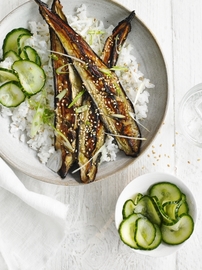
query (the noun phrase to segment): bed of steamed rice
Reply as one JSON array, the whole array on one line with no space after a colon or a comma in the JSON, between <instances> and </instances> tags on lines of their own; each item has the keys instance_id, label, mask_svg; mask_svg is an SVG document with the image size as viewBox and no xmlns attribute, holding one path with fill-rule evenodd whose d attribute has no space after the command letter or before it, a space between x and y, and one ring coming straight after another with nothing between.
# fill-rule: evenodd
<instances>
[{"instance_id":1,"label":"bed of steamed rice","mask_svg":"<svg viewBox=\"0 0 202 270\"><path fill-rule=\"evenodd\" d=\"M25 101L15 108L6 108L0 105L0 113L2 117L8 117L11 119L9 129L11 134L23 143L25 143L31 148L35 150L38 157L42 163L46 164L49 158L54 151L54 132L52 128L45 124L40 126L39 132L32 138L30 133L35 111L30 105L26 99ZM127 72L121 70L116 71L125 90L134 105L137 119L142 119L147 117L149 98L149 93L148 89L154 87L154 85L150 83L149 79L145 78L139 69L138 64L135 57L132 53L132 46L126 42L121 50L117 64L117 66L123 67L127 67ZM45 70L47 78L46 84L44 90L30 98L38 101L45 100L45 103L52 109L54 105L52 66L51 67L50 49L49 30L47 24L45 23L31 21L28 26L33 35L26 43L36 49L41 58L43 69ZM84 5L78 8L76 14L67 16L69 24L79 33L83 36L97 54L101 55L102 50L105 40L111 33L114 27L112 25L107 28L105 27L103 22L91 17L87 17L86 6ZM113 138L108 135L102 154L101 162L107 161L112 161L116 159L116 155L118 151L117 145L113 143ZM0 67L10 68L12 64L11 58L7 58L6 60L0 63Z\"/></svg>"}]
</instances>

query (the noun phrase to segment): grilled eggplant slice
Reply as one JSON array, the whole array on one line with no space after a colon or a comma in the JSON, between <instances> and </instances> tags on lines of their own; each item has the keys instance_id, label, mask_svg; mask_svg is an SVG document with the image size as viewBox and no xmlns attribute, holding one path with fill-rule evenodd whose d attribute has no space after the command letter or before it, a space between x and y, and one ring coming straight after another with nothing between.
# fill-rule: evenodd
<instances>
[{"instance_id":1,"label":"grilled eggplant slice","mask_svg":"<svg viewBox=\"0 0 202 270\"><path fill-rule=\"evenodd\" d=\"M56 96L60 93L62 89L58 84L62 82L64 86L69 82L68 88L69 94L66 93L62 99L57 102L56 111L58 112L56 115L56 128L61 128L61 125L65 126L64 135L71 140L71 145L74 151L69 151L64 144L64 140L60 135L56 136L55 145L56 149L60 149L62 154L62 165L58 173L63 179L69 170L69 169L76 159L81 168L80 173L81 182L82 181L86 183L94 180L96 176L99 158L99 155L95 154L104 143L105 134L102 122L98 120L99 116L97 116L95 120L94 110L91 99L87 92L85 93L86 99L82 105L83 96L67 112L67 107L69 106L70 102L74 101L78 93L83 90L83 86L81 84L81 80L79 76L68 58L59 54L60 62L53 61L53 66L55 82ZM51 38L52 50L65 54L65 52L62 45L54 31L50 28L51 34ZM63 21L68 22L62 10L62 6L59 0L54 0L51 10L60 16ZM61 59L64 63L63 64L67 70L67 72L59 74L56 72L60 64L62 65ZM74 112L74 117L71 117L72 126L69 131L68 124L64 123L69 114L73 115ZM86 112L81 109L80 113L76 113L79 111L79 106L82 108L88 106L88 116L86 116ZM97 131L95 128L95 121L97 121ZM92 121L94 124L93 128L90 128ZM77 131L77 122L79 122L79 128ZM69 104L66 101L69 95ZM74 139L70 137L74 134ZM77 132L77 136L75 136L75 132ZM89 120L84 121L85 118ZM97 139L94 137L98 135ZM77 148L76 145L76 140L77 142Z\"/></svg>"},{"instance_id":2,"label":"grilled eggplant slice","mask_svg":"<svg viewBox=\"0 0 202 270\"><path fill-rule=\"evenodd\" d=\"M78 136L78 164L80 167L80 174L82 182L88 183L94 181L97 173L99 159L101 154L100 150L103 145L105 141L105 130L103 125L97 112L97 109L88 93L86 91L83 101L82 105L83 111L80 115L80 120Z\"/></svg>"},{"instance_id":3,"label":"grilled eggplant slice","mask_svg":"<svg viewBox=\"0 0 202 270\"><path fill-rule=\"evenodd\" d=\"M81 120L79 125L78 140L78 163L80 167L80 172L82 181L86 182L90 182L94 180L97 172L99 159L101 153L99 151L103 145L105 141L105 129L100 119L98 111L94 105L92 100L88 94L86 93L83 100L83 106L86 106L84 112L82 112L80 116ZM132 12L129 17L124 20L117 25L114 29L112 33L108 38L105 43L103 51L103 60L108 66L110 68L116 65L119 56L118 49L120 49L125 41L129 32L131 28L130 21L134 16L134 12Z\"/></svg>"},{"instance_id":4,"label":"grilled eggplant slice","mask_svg":"<svg viewBox=\"0 0 202 270\"><path fill-rule=\"evenodd\" d=\"M135 121L130 115L134 113L134 109L132 104L125 93L117 77L95 53L80 35L76 32L56 14L53 13L44 3L39 0L35 0L39 5L40 12L41 14L48 24L55 32L63 45L64 49L69 55L81 60L79 61L74 59L73 63L79 74L88 92L99 110L100 117L106 128L111 134L114 134L116 141L120 149L124 151L126 155L137 156L140 149L140 132L138 126Z\"/></svg>"},{"instance_id":5,"label":"grilled eggplant slice","mask_svg":"<svg viewBox=\"0 0 202 270\"><path fill-rule=\"evenodd\" d=\"M83 105L84 111L80 115L80 120L78 136L78 163L80 167L80 172L82 181L86 182L90 182L94 180L97 172L99 159L101 153L99 151L103 145L105 141L105 129L101 121L100 122L99 112L94 105L94 104L87 92L85 95L83 101ZM103 51L103 60L108 66L110 68L116 65L119 56L118 49L120 50L127 37L128 34L131 28L130 22L134 16L134 12L132 12L129 17L128 17L117 25L114 29L112 33L108 38L105 43Z\"/></svg>"},{"instance_id":6,"label":"grilled eggplant slice","mask_svg":"<svg viewBox=\"0 0 202 270\"><path fill-rule=\"evenodd\" d=\"M133 10L128 17L120 22L114 29L112 33L113 34L109 36L106 41L103 50L103 56L102 58L105 64L110 68L116 65L120 51L128 35L131 30L131 22L135 15L135 13Z\"/></svg>"},{"instance_id":7,"label":"grilled eggplant slice","mask_svg":"<svg viewBox=\"0 0 202 270\"><path fill-rule=\"evenodd\" d=\"M100 156L100 150L103 145L105 141L105 129L103 124L100 118L98 111L93 102L90 96L86 90L83 99L82 106L80 107L79 120L78 131L77 158L78 164L80 168L80 177L82 182L88 183L94 181L97 173Z\"/></svg>"},{"instance_id":8,"label":"grilled eggplant slice","mask_svg":"<svg viewBox=\"0 0 202 270\"><path fill-rule=\"evenodd\" d=\"M58 14L58 15L63 21L67 23L67 19L62 9L63 9L63 6L62 6L60 1L58 0L53 0L52 6L51 9L54 13Z\"/></svg>"},{"instance_id":9,"label":"grilled eggplant slice","mask_svg":"<svg viewBox=\"0 0 202 270\"><path fill-rule=\"evenodd\" d=\"M61 178L65 178L70 168L75 160L75 154L77 134L77 116L74 111L75 109L75 105L69 108L73 98L75 97L82 86L78 80L75 88L75 83L71 83L75 81L74 71L76 72L72 66L70 59L63 55L65 52L63 47L60 41L54 31L50 29L51 50L62 54L56 54L52 61L54 77L55 101L55 108L56 112L55 119L55 126L56 130L55 141L55 147L56 151L60 149L61 151L61 166L57 172ZM51 10L60 16L63 21L68 22L62 10L62 6L58 0L54 0L52 5ZM81 101L78 105L80 106Z\"/></svg>"}]
</instances>

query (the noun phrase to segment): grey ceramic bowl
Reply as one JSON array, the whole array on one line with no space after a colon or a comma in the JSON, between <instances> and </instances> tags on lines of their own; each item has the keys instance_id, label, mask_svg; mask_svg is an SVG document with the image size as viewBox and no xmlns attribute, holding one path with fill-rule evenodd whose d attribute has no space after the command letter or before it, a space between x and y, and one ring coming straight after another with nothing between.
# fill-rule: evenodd
<instances>
[{"instance_id":1,"label":"grey ceramic bowl","mask_svg":"<svg viewBox=\"0 0 202 270\"><path fill-rule=\"evenodd\" d=\"M134 54L137 60L141 65L141 70L145 76L156 86L150 93L150 101L148 107L148 116L144 123L150 132L142 128L142 136L148 139L142 143L142 145L139 157L151 143L156 135L161 125L164 118L167 106L168 96L168 87L166 67L161 51L155 39L145 25L136 17L132 22L132 30L128 39L132 44L134 48ZM0 118L1 133L0 148L1 156L8 162L28 175L50 183L62 185L76 185L80 184L76 179L76 177L69 174L65 180L61 180L56 174L52 172L44 165L40 164L34 153L27 146L20 143L9 134L8 125L4 119ZM38 11L38 7L34 1L29 1L12 12L0 23L0 46L2 46L2 40L9 31L17 27L27 27L27 21L32 20L43 21ZM93 16L103 21L107 27L110 24L116 25L122 19L128 16L130 11L120 5L108 0L95 1L93 0L85 0L89 16ZM106 163L101 165L97 174L96 181L100 180L124 168L137 160L137 159L127 157L120 153L116 161L112 164ZM64 11L68 14L73 13L76 7L78 7L84 2L81 0L76 0L72 1L61 1L64 7ZM136 13L138 16L138 9Z\"/></svg>"}]
</instances>

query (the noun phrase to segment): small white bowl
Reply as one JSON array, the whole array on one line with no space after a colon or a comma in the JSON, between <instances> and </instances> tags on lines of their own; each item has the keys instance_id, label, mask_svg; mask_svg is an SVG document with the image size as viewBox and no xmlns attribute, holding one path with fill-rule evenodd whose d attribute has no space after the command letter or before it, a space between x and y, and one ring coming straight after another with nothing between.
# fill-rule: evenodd
<instances>
[{"instance_id":1,"label":"small white bowl","mask_svg":"<svg viewBox=\"0 0 202 270\"><path fill-rule=\"evenodd\" d=\"M136 178L129 183L124 189L121 193L117 201L115 211L115 224L118 231L118 229L120 224L123 219L122 216L122 209L125 201L134 197L138 193L145 194L150 186L155 183L164 181L173 183L179 187L182 192L186 195L187 201L189 208L189 214L193 217L195 227L196 227L197 215L197 208L195 199L191 191L181 180L174 176L164 173L159 173L153 172L155 173L151 173L145 174ZM175 252L181 248L183 244L189 240L188 238L184 243L177 245L168 245L162 242L156 249L148 251L134 249L134 251L141 254L150 256L155 257L160 257L169 255Z\"/></svg>"}]
</instances>

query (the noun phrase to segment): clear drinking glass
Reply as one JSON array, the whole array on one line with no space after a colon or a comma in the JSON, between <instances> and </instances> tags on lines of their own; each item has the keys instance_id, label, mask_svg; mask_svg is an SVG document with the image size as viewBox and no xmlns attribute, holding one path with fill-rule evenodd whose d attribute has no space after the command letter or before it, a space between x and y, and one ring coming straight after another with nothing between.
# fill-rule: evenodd
<instances>
[{"instance_id":1,"label":"clear drinking glass","mask_svg":"<svg viewBox=\"0 0 202 270\"><path fill-rule=\"evenodd\" d=\"M189 90L182 99L180 104L179 111L179 124L182 132L187 139L192 143L200 147L202 147L202 83L200 83Z\"/></svg>"}]
</instances>

